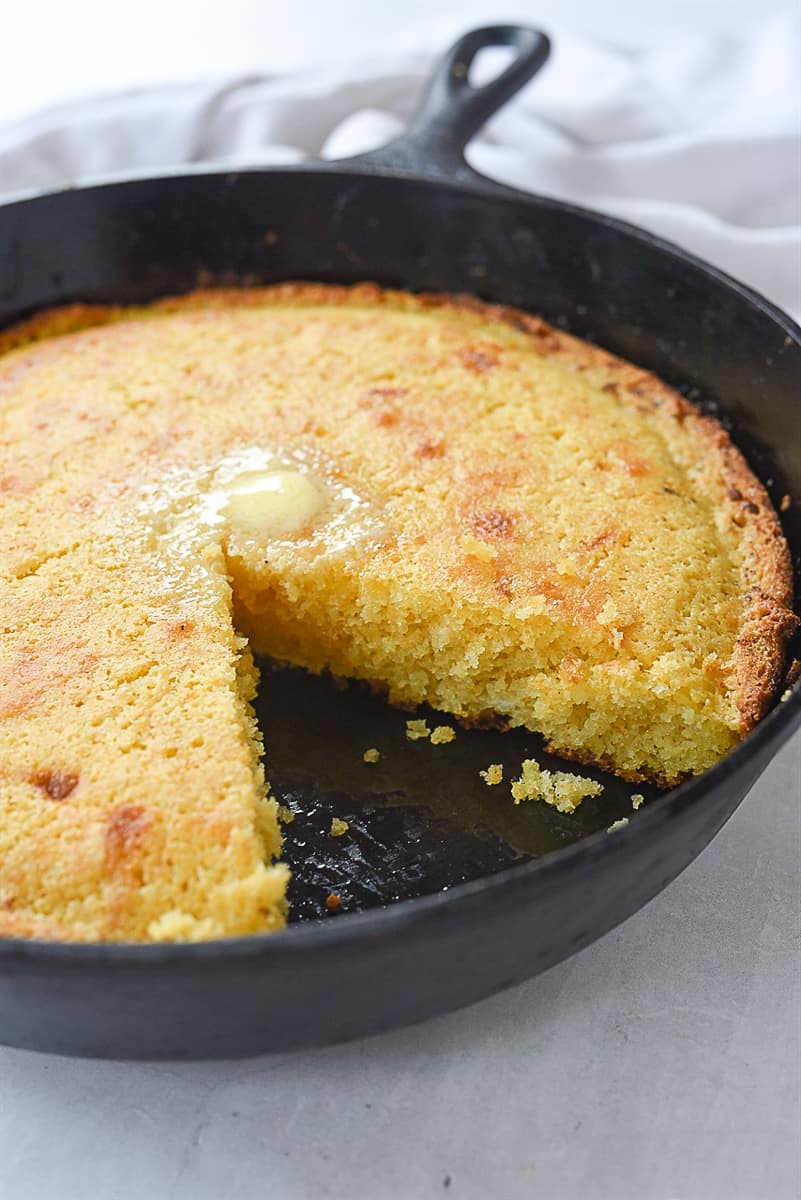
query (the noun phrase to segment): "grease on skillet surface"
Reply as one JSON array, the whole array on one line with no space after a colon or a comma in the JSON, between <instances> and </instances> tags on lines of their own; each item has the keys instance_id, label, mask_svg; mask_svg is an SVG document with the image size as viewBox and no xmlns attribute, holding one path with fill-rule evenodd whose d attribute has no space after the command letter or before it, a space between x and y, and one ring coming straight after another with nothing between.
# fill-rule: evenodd
<instances>
[{"instance_id":1,"label":"grease on skillet surface","mask_svg":"<svg viewBox=\"0 0 801 1200\"><path fill-rule=\"evenodd\" d=\"M625 782L609 773L582 767L581 773L604 784L602 795L587 798L573 814L563 814L541 801L515 805L509 788L524 758L536 757L546 769L575 771L576 766L544 751L541 738L527 731L459 730L453 743L432 746L427 739L410 742L405 735L408 716L357 683L349 684L260 661L264 681L255 705L267 746L266 764L274 795L294 816L284 827L283 859L291 866L289 921L307 920L332 913L325 900L332 892L341 899L335 913L347 913L427 894L485 876L575 842L585 835L606 829L618 819L633 816L631 795L655 796L659 789ZM478 773L492 763L504 764L504 781L489 788ZM348 821L346 835L331 838L332 818ZM380 749L377 763L363 762L365 746ZM429 709L420 710L432 728L440 721Z\"/></svg>"}]
</instances>

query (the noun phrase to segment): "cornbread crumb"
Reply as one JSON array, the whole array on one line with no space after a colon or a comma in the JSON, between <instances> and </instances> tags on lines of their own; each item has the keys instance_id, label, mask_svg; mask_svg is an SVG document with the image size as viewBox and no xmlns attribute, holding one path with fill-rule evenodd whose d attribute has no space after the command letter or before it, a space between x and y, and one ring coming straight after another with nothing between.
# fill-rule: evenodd
<instances>
[{"instance_id":1,"label":"cornbread crumb","mask_svg":"<svg viewBox=\"0 0 801 1200\"><path fill-rule=\"evenodd\" d=\"M380 753L377 748L368 748L363 755L363 761L366 763L375 763L379 761Z\"/></svg>"},{"instance_id":2,"label":"cornbread crumb","mask_svg":"<svg viewBox=\"0 0 801 1200\"><path fill-rule=\"evenodd\" d=\"M432 745L446 744L455 740L456 734L453 728L445 725L441 725L434 728L431 733L430 740Z\"/></svg>"},{"instance_id":3,"label":"cornbread crumb","mask_svg":"<svg viewBox=\"0 0 801 1200\"><path fill-rule=\"evenodd\" d=\"M612 825L608 827L607 832L613 832L623 828L629 824L629 817L624 817L614 822Z\"/></svg>"},{"instance_id":4,"label":"cornbread crumb","mask_svg":"<svg viewBox=\"0 0 801 1200\"><path fill-rule=\"evenodd\" d=\"M638 793L634 793L631 797L632 808L636 811L640 808L644 801L644 796Z\"/></svg>"},{"instance_id":5,"label":"cornbread crumb","mask_svg":"<svg viewBox=\"0 0 801 1200\"><path fill-rule=\"evenodd\" d=\"M332 819L330 831L330 836L335 837L340 837L344 835L350 827L347 821L334 817Z\"/></svg>"},{"instance_id":6,"label":"cornbread crumb","mask_svg":"<svg viewBox=\"0 0 801 1200\"><path fill-rule=\"evenodd\" d=\"M571 773L543 770L535 759L527 759L521 763L521 778L512 782L511 791L516 805L525 800L541 800L563 813L573 813L586 797L600 794L603 790L603 785L594 781Z\"/></svg>"},{"instance_id":7,"label":"cornbread crumb","mask_svg":"<svg viewBox=\"0 0 801 1200\"><path fill-rule=\"evenodd\" d=\"M486 770L479 771L480 776L488 786L493 786L502 782L503 776L503 765L499 763L494 764L490 764Z\"/></svg>"},{"instance_id":8,"label":"cornbread crumb","mask_svg":"<svg viewBox=\"0 0 801 1200\"><path fill-rule=\"evenodd\" d=\"M332 892L327 897L325 903L329 912L338 912L341 908L341 900L338 894Z\"/></svg>"},{"instance_id":9,"label":"cornbread crumb","mask_svg":"<svg viewBox=\"0 0 801 1200\"><path fill-rule=\"evenodd\" d=\"M428 738L430 733L425 719L414 719L406 721L406 738L411 741L419 740Z\"/></svg>"},{"instance_id":10,"label":"cornbread crumb","mask_svg":"<svg viewBox=\"0 0 801 1200\"><path fill-rule=\"evenodd\" d=\"M278 804L276 812L279 822L283 824L291 824L294 820L296 814L288 807L282 804Z\"/></svg>"}]
</instances>

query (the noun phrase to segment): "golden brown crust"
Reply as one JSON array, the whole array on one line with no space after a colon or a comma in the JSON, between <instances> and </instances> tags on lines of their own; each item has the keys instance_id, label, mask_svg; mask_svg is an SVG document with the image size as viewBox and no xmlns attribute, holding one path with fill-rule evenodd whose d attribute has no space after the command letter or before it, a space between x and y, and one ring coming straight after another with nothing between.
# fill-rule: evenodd
<instances>
[{"instance_id":1,"label":"golden brown crust","mask_svg":"<svg viewBox=\"0 0 801 1200\"><path fill-rule=\"evenodd\" d=\"M784 675L787 645L800 624L793 611L793 577L789 550L777 515L767 493L721 425L651 373L551 326L540 318L511 307L484 301L470 295L416 294L382 288L372 283L343 286L301 282L289 282L261 288L249 287L201 288L186 295L165 298L142 308L74 304L38 314L0 333L0 353L42 339L125 319L126 315L272 303L285 305L385 306L408 309L446 309L504 323L528 335L537 354L556 357L576 372L592 371L603 390L613 391L621 403L636 409L660 410L663 416L687 428L707 446L709 458L717 467L720 487L719 503L726 519L742 529L743 556L742 573L746 608L735 654L736 700L743 735L755 726L775 697ZM491 356L479 355L469 367L480 372L493 367ZM631 780L641 782L645 777L634 773Z\"/></svg>"},{"instance_id":2,"label":"golden brown crust","mask_svg":"<svg viewBox=\"0 0 801 1200\"><path fill-rule=\"evenodd\" d=\"M565 749L548 742L546 746L547 751L561 758L611 773L629 783L648 783L664 788L676 787L684 779L689 775L670 777L646 770L622 770L608 758L604 756L595 756L573 749Z\"/></svg>"},{"instance_id":3,"label":"golden brown crust","mask_svg":"<svg viewBox=\"0 0 801 1200\"><path fill-rule=\"evenodd\" d=\"M88 305L76 303L44 311L0 331L0 353L5 353L38 341L106 324L121 318L126 310L119 306Z\"/></svg>"}]
</instances>

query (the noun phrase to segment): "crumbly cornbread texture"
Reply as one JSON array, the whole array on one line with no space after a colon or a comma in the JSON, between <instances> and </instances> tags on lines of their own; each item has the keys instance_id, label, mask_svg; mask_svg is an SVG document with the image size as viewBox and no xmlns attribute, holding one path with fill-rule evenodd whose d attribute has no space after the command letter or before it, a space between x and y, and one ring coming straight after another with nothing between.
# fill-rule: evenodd
<instances>
[{"instance_id":1,"label":"crumbly cornbread texture","mask_svg":"<svg viewBox=\"0 0 801 1200\"><path fill-rule=\"evenodd\" d=\"M406 738L411 741L424 740L430 738L430 731L426 721L423 719L411 719L406 722Z\"/></svg>"},{"instance_id":2,"label":"crumbly cornbread texture","mask_svg":"<svg viewBox=\"0 0 801 1200\"><path fill-rule=\"evenodd\" d=\"M569 772L553 772L542 768L535 759L527 759L522 762L520 779L512 781L511 792L515 804L530 800L543 801L563 813L573 813L585 799L590 796L599 795L603 790L603 784Z\"/></svg>"},{"instance_id":3,"label":"crumbly cornbread texture","mask_svg":"<svg viewBox=\"0 0 801 1200\"><path fill-rule=\"evenodd\" d=\"M789 558L768 498L721 428L651 376L526 315L473 301L311 285L286 285L268 289L202 293L136 310L71 308L42 316L0 337L0 622L0 933L87 941L199 939L276 929L283 923L286 880L275 802L266 798L259 737L249 705L257 682L249 647L318 671L366 679L403 705L425 702L468 722L492 719L541 731L553 748L629 776L669 782L712 765L760 718L780 679L784 643L792 626Z\"/></svg>"}]
</instances>

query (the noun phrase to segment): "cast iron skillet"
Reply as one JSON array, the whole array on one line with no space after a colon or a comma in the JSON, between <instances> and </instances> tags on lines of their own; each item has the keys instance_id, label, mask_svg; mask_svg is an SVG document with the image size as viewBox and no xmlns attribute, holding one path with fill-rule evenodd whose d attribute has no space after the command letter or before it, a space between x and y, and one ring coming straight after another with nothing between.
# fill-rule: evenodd
<instances>
[{"instance_id":1,"label":"cast iron skillet","mask_svg":"<svg viewBox=\"0 0 801 1200\"><path fill-rule=\"evenodd\" d=\"M451 746L409 745L403 738L403 717L354 689L331 700L327 684L288 676L283 688L264 686L270 775L299 818L288 830L288 854L296 869L294 923L281 934L192 945L72 945L0 940L0 1038L4 1043L60 1053L130 1058L219 1057L330 1043L396 1027L473 1002L557 963L635 912L681 872L722 826L801 718L799 687L716 768L631 813L627 786L610 780L605 805L586 803L573 820L529 804L527 817L477 782L477 768L503 756L509 769L538 744L531 735L460 734ZM405 288L471 292L527 308L656 372L725 420L778 505L785 492L801 497L801 431L797 417L801 331L760 296L674 247L626 224L570 205L501 187L472 172L462 150L475 131L538 70L548 55L548 40L530 29L503 26L470 32L446 55L405 138L360 160L254 171L191 171L29 197L0 207L0 323L67 300L136 302L210 282L371 279ZM493 83L475 89L467 72L478 50L495 44L513 47L515 60ZM798 507L782 514L796 560L801 539ZM350 817L350 834L337 841L327 834L332 812ZM385 750L374 776L361 762L361 749L375 743ZM343 895L343 916L323 916L328 889ZM632 818L626 828L607 834L605 825L626 811Z\"/></svg>"}]
</instances>

